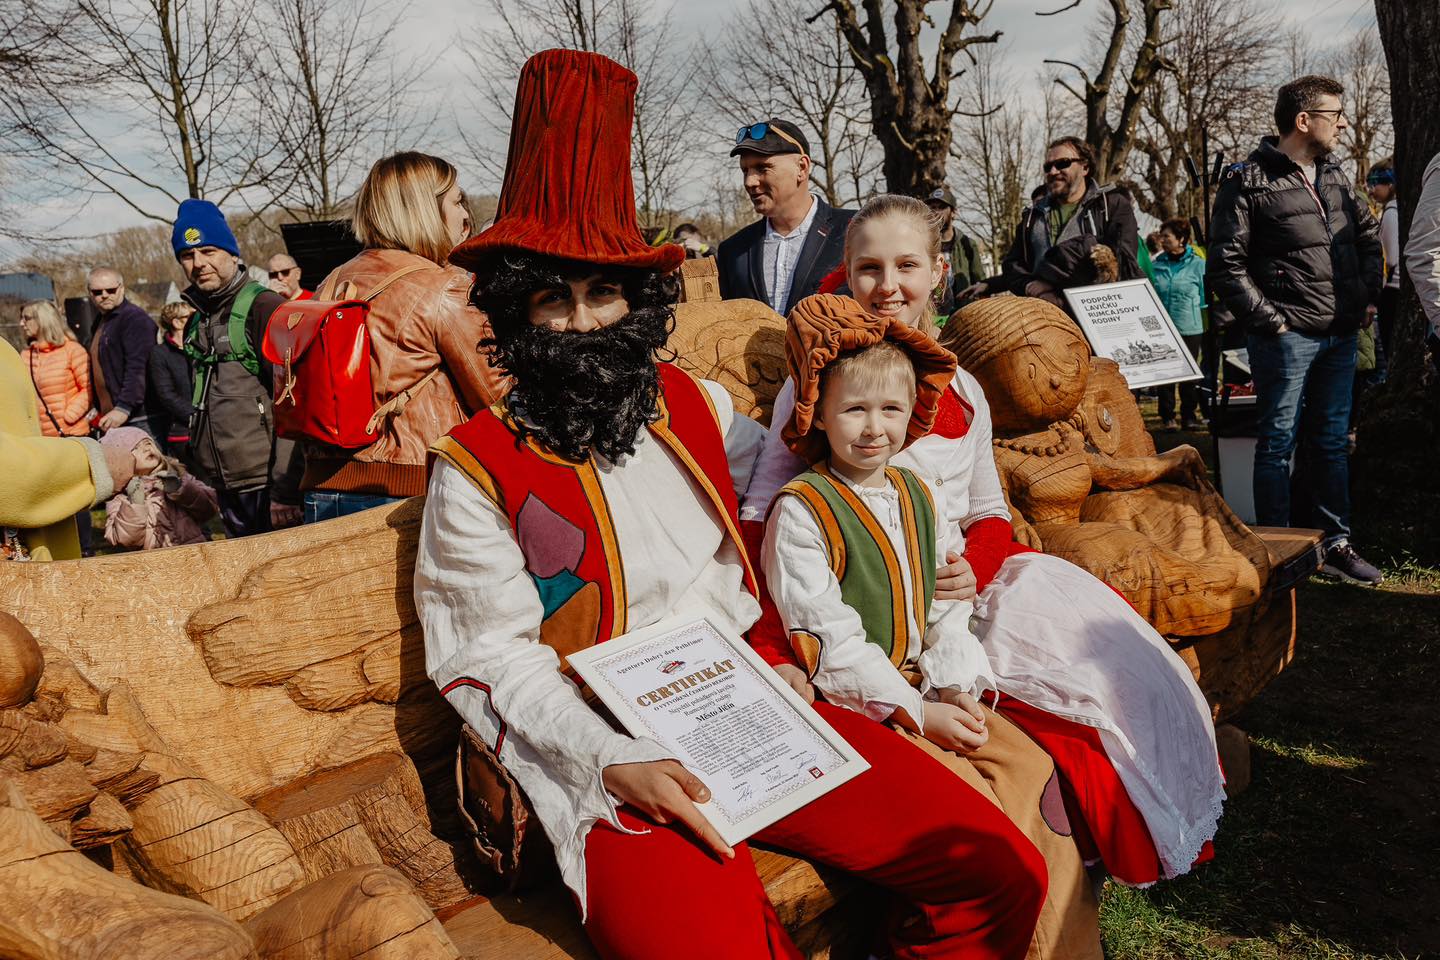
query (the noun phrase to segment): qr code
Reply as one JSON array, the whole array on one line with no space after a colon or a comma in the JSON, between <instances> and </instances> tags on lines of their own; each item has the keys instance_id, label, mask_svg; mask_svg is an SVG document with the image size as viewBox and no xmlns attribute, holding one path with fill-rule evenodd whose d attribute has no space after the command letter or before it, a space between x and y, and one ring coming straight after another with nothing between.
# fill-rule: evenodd
<instances>
[{"instance_id":1,"label":"qr code","mask_svg":"<svg viewBox=\"0 0 1440 960\"><path fill-rule=\"evenodd\" d=\"M1162 329L1162 325L1159 319L1154 317L1141 317L1141 323L1143 328L1148 332L1157 332Z\"/></svg>"}]
</instances>

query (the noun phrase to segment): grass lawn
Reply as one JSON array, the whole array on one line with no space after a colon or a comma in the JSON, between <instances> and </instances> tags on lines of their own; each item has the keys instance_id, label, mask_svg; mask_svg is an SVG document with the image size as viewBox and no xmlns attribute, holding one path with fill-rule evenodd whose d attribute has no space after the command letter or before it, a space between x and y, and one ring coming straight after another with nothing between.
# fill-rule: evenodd
<instances>
[{"instance_id":1,"label":"grass lawn","mask_svg":"<svg viewBox=\"0 0 1440 960\"><path fill-rule=\"evenodd\" d=\"M1315 578L1300 587L1297 660L1233 722L1252 736L1253 784L1228 806L1217 839L1217 859L1189 876L1142 892L1108 885L1102 903L1102 931L1110 960L1233 958L1237 960L1343 960L1440 957L1440 746L1431 731L1440 688L1440 455L1419 441L1433 431L1395 423L1363 428L1352 469L1357 547L1387 573L1387 583L1373 590ZM1161 447L1191 441L1209 457L1208 437L1155 433ZM1153 401L1145 405L1154 429Z\"/></svg>"}]
</instances>

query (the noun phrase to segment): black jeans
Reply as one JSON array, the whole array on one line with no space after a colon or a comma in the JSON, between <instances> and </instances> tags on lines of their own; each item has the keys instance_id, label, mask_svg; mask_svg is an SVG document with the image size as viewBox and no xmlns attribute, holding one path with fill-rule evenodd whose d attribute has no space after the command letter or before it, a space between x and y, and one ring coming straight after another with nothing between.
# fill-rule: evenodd
<instances>
[{"instance_id":1,"label":"black jeans","mask_svg":"<svg viewBox=\"0 0 1440 960\"><path fill-rule=\"evenodd\" d=\"M1189 381L1178 384L1180 403L1180 418L1186 421L1199 420L1199 381ZM1170 421L1176 419L1176 396L1177 384L1167 384L1157 387L1157 394L1159 414L1162 421ZM1181 338L1189 352L1198 359L1203 339L1203 334L1186 335L1182 334Z\"/></svg>"},{"instance_id":2,"label":"black jeans","mask_svg":"<svg viewBox=\"0 0 1440 960\"><path fill-rule=\"evenodd\" d=\"M267 487L240 492L223 489L216 489L221 518L225 528L227 537L231 539L270 531L270 499Z\"/></svg>"}]
</instances>

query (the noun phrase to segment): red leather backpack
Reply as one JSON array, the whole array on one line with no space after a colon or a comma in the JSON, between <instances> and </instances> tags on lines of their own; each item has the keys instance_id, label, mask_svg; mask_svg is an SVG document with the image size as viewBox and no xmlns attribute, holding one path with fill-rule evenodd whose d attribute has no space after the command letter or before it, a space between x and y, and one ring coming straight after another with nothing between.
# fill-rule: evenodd
<instances>
[{"instance_id":1,"label":"red leather backpack","mask_svg":"<svg viewBox=\"0 0 1440 960\"><path fill-rule=\"evenodd\" d=\"M261 351L266 359L280 367L275 374L273 406L277 433L284 438L312 440L343 448L358 449L374 443L386 418L398 414L411 397L440 372L439 366L415 384L378 406L375 402L371 372L371 346L367 322L369 302L396 281L429 265L419 262L388 275L363 298L328 299L334 295L327 284L311 301L285 301L268 320Z\"/></svg>"}]
</instances>

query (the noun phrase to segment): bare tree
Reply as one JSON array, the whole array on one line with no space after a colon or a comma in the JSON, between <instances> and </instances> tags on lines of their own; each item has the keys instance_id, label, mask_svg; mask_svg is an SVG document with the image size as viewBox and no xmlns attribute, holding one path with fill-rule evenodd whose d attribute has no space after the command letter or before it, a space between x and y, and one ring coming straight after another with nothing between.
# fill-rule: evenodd
<instances>
[{"instance_id":1,"label":"bare tree","mask_svg":"<svg viewBox=\"0 0 1440 960\"><path fill-rule=\"evenodd\" d=\"M516 84L522 65L536 51L558 46L604 54L634 71L639 79L632 142L632 163L640 220L652 226L670 221L697 127L695 106L702 61L680 40L670 8L657 13L650 0L489 0L491 10L499 22L499 28L475 34L467 49L476 69L479 109L505 123L497 125L502 131L508 127ZM499 180L504 168L504 142L468 136L464 142L479 165Z\"/></svg>"},{"instance_id":2,"label":"bare tree","mask_svg":"<svg viewBox=\"0 0 1440 960\"><path fill-rule=\"evenodd\" d=\"M958 218L981 237L996 264L1009 244L1029 200L1032 186L1038 182L1037 159L1037 134L1028 114L1008 94L1014 87L1013 78L997 67L997 48L986 48L977 54L976 63L962 79L962 96L971 109L957 119L951 150L956 163L952 165L959 203Z\"/></svg>"},{"instance_id":3,"label":"bare tree","mask_svg":"<svg viewBox=\"0 0 1440 960\"><path fill-rule=\"evenodd\" d=\"M1175 38L1166 47L1172 67L1149 87L1142 101L1142 113L1135 137L1132 191L1141 209L1157 218L1202 216L1203 197L1190 190L1183 162L1188 155L1202 169L1208 162L1202 148L1207 133L1211 148L1235 157L1249 152L1260 131L1268 129L1273 98L1268 77L1277 53L1278 18L1251 0L1232 0L1224 5L1197 0L1179 0L1168 29Z\"/></svg>"},{"instance_id":4,"label":"bare tree","mask_svg":"<svg viewBox=\"0 0 1440 960\"><path fill-rule=\"evenodd\" d=\"M414 63L402 63L395 53L393 37L404 13L381 0L266 0L263 9L271 25L263 51L264 88L274 107L266 114L265 127L287 159L283 180L277 179L273 192L285 206L312 219L335 218L372 161L396 148L397 143L418 140L434 118L425 115L414 100L421 73Z\"/></svg>"},{"instance_id":5,"label":"bare tree","mask_svg":"<svg viewBox=\"0 0 1440 960\"><path fill-rule=\"evenodd\" d=\"M750 0L749 6L730 21L719 53L711 56L708 71L709 100L722 120L731 126L716 134L728 134L735 128L773 115L796 122L811 133L812 181L833 207L859 204L866 194L865 186L877 176L881 159L869 132L869 105L864 81L853 64L844 37L834 22L809 23L800 5L775 5L764 0ZM747 26L764 21L768 27L757 34Z\"/></svg>"},{"instance_id":6,"label":"bare tree","mask_svg":"<svg viewBox=\"0 0 1440 960\"><path fill-rule=\"evenodd\" d=\"M1390 88L1390 77L1377 34L1368 26L1357 31L1331 55L1326 69L1345 86L1344 103L1348 124L1344 140L1346 158L1352 165L1352 175L1357 186L1363 187L1370 165L1392 151Z\"/></svg>"},{"instance_id":7,"label":"bare tree","mask_svg":"<svg viewBox=\"0 0 1440 960\"><path fill-rule=\"evenodd\" d=\"M962 51L973 64L975 56L970 47L997 42L1001 32L983 34L974 32L992 6L993 0L946 0L948 11L941 26L926 13L927 0L891 0L893 33L887 31L882 0L862 0L866 16L862 26L854 0L829 0L811 21L832 12L869 93L871 127L883 151L883 171L888 191L916 194L945 180L958 99L952 95L952 82L959 76L954 63ZM925 25L937 26L939 33L932 64L926 65L920 32Z\"/></svg>"},{"instance_id":8,"label":"bare tree","mask_svg":"<svg viewBox=\"0 0 1440 960\"><path fill-rule=\"evenodd\" d=\"M165 222L181 197L207 197L222 204L244 191L264 190L284 161L272 138L260 136L249 72L255 44L249 32L254 19L253 0L77 0L74 20L62 34L64 44L48 74L32 72L37 96L5 100L5 108L24 141L23 156L79 176L86 190L113 196L144 217ZM87 97L78 102L69 86L77 73L93 83Z\"/></svg>"},{"instance_id":9,"label":"bare tree","mask_svg":"<svg viewBox=\"0 0 1440 960\"><path fill-rule=\"evenodd\" d=\"M1045 62L1069 67L1078 73L1083 85L1078 89L1062 78L1055 81L1085 107L1085 139L1095 151L1097 169L1092 171L1097 180L1104 183L1122 174L1133 148L1144 95L1163 71L1173 69L1173 63L1161 52L1163 15L1174 7L1174 0L1141 0L1141 22L1135 25L1139 43L1130 43L1133 15L1130 0L1108 0L1108 36L1096 67L1089 69L1070 61L1050 60ZM1053 16L1080 6L1084 0L1075 0L1054 11L1040 12L1040 16ZM1121 62L1130 54L1130 67L1122 73Z\"/></svg>"}]
</instances>

